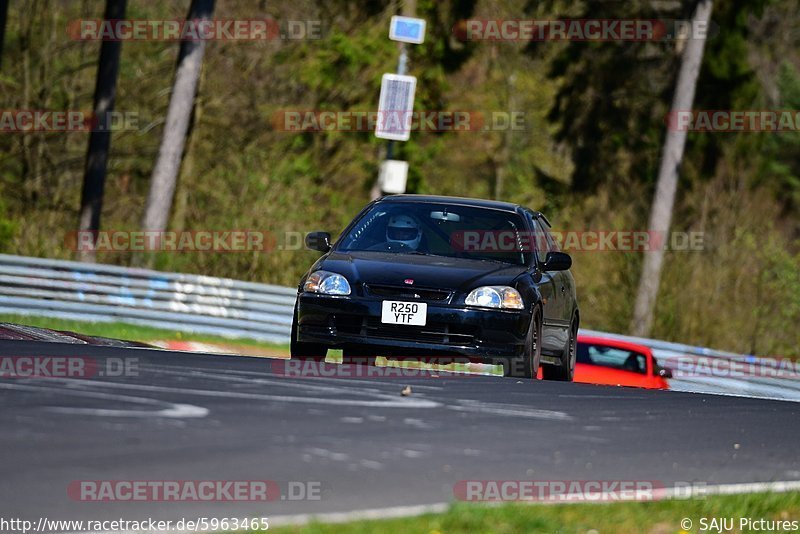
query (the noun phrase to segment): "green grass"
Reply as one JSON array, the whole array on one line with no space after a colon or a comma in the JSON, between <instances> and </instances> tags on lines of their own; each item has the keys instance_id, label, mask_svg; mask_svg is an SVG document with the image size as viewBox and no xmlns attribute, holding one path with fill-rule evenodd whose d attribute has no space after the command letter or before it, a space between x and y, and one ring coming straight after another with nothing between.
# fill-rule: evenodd
<instances>
[{"instance_id":1,"label":"green grass","mask_svg":"<svg viewBox=\"0 0 800 534\"><path fill-rule=\"evenodd\" d=\"M800 521L800 492L710 496L704 499L671 500L637 503L532 505L522 504L507 504L499 506L476 505L464 503L455 504L446 513L399 519L359 521L341 524L312 523L301 527L271 527L268 532L315 534L393 532L428 534L475 533L584 533L588 532L607 533L652 533L667 534L685 532L681 527L681 520L688 517L694 524L687 532L700 533L700 518L734 518L734 532L758 532L754 530L739 530L739 518Z\"/></svg>"},{"instance_id":2,"label":"green grass","mask_svg":"<svg viewBox=\"0 0 800 534\"><path fill-rule=\"evenodd\" d=\"M175 340L220 343L231 345L239 345L283 353L289 350L288 344L284 345L267 343L245 338L229 338L204 334L187 333L176 330L155 328L118 322L100 323L32 316L0 314L0 322L5 322L73 332L89 335L147 343L160 340Z\"/></svg>"}]
</instances>

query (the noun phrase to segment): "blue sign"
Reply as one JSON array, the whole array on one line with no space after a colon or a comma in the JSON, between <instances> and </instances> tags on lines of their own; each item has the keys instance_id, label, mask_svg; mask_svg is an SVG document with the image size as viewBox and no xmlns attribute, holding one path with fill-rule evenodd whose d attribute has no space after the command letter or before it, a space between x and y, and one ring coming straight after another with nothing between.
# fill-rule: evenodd
<instances>
[{"instance_id":1,"label":"blue sign","mask_svg":"<svg viewBox=\"0 0 800 534\"><path fill-rule=\"evenodd\" d=\"M391 21L389 38L392 40L409 43L420 44L424 41L424 37L426 25L426 20L409 17L393 16Z\"/></svg>"}]
</instances>

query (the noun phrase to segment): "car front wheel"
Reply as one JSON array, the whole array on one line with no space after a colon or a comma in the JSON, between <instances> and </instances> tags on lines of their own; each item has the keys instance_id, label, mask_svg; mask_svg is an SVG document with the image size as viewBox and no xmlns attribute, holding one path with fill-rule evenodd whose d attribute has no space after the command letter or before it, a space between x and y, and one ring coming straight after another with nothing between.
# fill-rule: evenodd
<instances>
[{"instance_id":1,"label":"car front wheel","mask_svg":"<svg viewBox=\"0 0 800 534\"><path fill-rule=\"evenodd\" d=\"M322 362L325 358L327 353L327 345L316 343L301 342L297 341L297 317L296 310L293 319L291 331L290 352L292 359L310 360Z\"/></svg>"},{"instance_id":2,"label":"car front wheel","mask_svg":"<svg viewBox=\"0 0 800 534\"><path fill-rule=\"evenodd\" d=\"M542 317L538 307L534 312L526 341L524 353L522 358L509 360L504 367L504 375L508 377L534 379L537 377L541 355Z\"/></svg>"},{"instance_id":3,"label":"car front wheel","mask_svg":"<svg viewBox=\"0 0 800 534\"><path fill-rule=\"evenodd\" d=\"M572 382L574 378L574 374L576 359L577 337L578 327L577 320L573 320L573 323L570 329L570 334L568 342L561 357L560 364L555 366L545 366L543 369L543 379L548 380L563 381Z\"/></svg>"}]
</instances>

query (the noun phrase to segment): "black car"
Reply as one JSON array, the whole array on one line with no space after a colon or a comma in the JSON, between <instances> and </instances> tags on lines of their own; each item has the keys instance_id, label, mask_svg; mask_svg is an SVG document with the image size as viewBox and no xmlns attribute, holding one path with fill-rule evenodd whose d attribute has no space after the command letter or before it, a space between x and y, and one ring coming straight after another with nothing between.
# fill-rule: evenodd
<instances>
[{"instance_id":1,"label":"black car","mask_svg":"<svg viewBox=\"0 0 800 534\"><path fill-rule=\"evenodd\" d=\"M329 348L342 348L345 362L371 361L377 355L395 358L460 359L503 365L506 376L535 378L541 362L544 379L572 381L574 372L579 314L569 255L559 251L549 231L550 225L543 214L515 204L477 199L415 195L392 195L375 200L364 208L331 245L329 233L316 232L306 235L306 246L324 253L300 281L292 326L291 353L293 358L323 360Z\"/></svg>"}]
</instances>

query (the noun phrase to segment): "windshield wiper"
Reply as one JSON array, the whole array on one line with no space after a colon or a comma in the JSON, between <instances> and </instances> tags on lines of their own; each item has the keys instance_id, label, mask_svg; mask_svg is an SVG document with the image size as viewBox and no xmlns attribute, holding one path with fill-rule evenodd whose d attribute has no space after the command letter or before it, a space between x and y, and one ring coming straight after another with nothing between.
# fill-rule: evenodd
<instances>
[{"instance_id":1,"label":"windshield wiper","mask_svg":"<svg viewBox=\"0 0 800 534\"><path fill-rule=\"evenodd\" d=\"M506 265L524 265L524 263L514 263L507 261L496 259L480 257L466 257L468 259L487 262L498 263Z\"/></svg>"}]
</instances>

